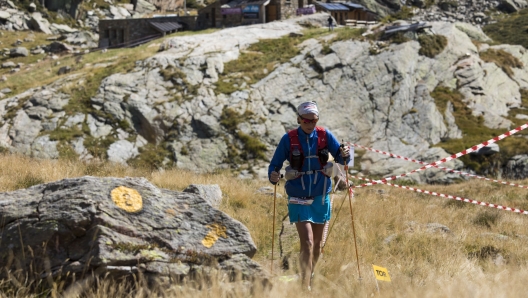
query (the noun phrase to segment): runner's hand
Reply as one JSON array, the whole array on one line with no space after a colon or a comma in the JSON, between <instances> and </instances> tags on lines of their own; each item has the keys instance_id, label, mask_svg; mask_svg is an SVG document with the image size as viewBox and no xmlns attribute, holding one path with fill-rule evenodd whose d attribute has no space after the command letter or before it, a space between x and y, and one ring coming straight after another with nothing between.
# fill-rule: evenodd
<instances>
[{"instance_id":1,"label":"runner's hand","mask_svg":"<svg viewBox=\"0 0 528 298\"><path fill-rule=\"evenodd\" d=\"M350 147L346 145L342 145L340 146L341 156L344 160L345 159L349 157L350 157Z\"/></svg>"},{"instance_id":2,"label":"runner's hand","mask_svg":"<svg viewBox=\"0 0 528 298\"><path fill-rule=\"evenodd\" d=\"M275 184L279 181L280 177L280 174L278 172L274 171L272 171L270 177L270 183L271 181L274 185Z\"/></svg>"}]
</instances>

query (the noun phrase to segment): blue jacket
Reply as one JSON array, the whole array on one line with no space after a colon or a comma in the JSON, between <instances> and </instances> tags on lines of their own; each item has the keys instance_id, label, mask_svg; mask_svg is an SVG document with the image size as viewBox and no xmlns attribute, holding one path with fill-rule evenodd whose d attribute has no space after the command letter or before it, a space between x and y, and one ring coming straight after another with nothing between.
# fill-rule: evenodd
<instances>
[{"instance_id":1,"label":"blue jacket","mask_svg":"<svg viewBox=\"0 0 528 298\"><path fill-rule=\"evenodd\" d=\"M287 181L285 185L286 193L290 196L298 197L311 196L318 196L323 195L324 180L327 179L326 185L327 187L325 193L329 193L332 188L332 180L328 177L324 176L321 172L317 172L317 180L315 185L314 183L316 174L304 174L299 178ZM272 171L276 168L280 170L285 160L290 161L290 139L287 132L282 138L275 152L268 169L268 180ZM312 133L308 135L300 127L297 128L299 141L301 144L304 157L317 154L318 135L315 129ZM344 162L339 149L340 144L333 134L326 128L327 143L328 149L337 162L343 164ZM305 158L303 165L302 172L314 170L320 170L322 167L317 158ZM304 183L305 189L303 190L301 179L304 179Z\"/></svg>"}]
</instances>

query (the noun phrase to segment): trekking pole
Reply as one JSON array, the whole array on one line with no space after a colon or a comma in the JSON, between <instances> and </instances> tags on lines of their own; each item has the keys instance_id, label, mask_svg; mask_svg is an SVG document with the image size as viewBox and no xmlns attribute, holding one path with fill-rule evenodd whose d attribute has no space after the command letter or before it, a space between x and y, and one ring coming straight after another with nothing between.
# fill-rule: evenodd
<instances>
[{"instance_id":1,"label":"trekking pole","mask_svg":"<svg viewBox=\"0 0 528 298\"><path fill-rule=\"evenodd\" d=\"M350 185L348 177L348 163L347 165L346 161L344 166L346 178L346 182L348 189L349 204L350 208L352 224L352 228L353 232L355 249L357 264L359 279L360 280L361 280L361 276L360 269L358 253L356 237L355 229L353 212L352 205L352 200L353 190L351 186ZM341 146L344 147L343 143Z\"/></svg>"},{"instance_id":2,"label":"trekking pole","mask_svg":"<svg viewBox=\"0 0 528 298\"><path fill-rule=\"evenodd\" d=\"M273 212L272 239L272 245L271 264L271 274L273 274L273 269L274 251L274 239L275 231L276 211L276 196L277 186L279 183L278 181L274 186L274 193ZM279 170L276 166L274 169L275 172L279 172Z\"/></svg>"}]
</instances>

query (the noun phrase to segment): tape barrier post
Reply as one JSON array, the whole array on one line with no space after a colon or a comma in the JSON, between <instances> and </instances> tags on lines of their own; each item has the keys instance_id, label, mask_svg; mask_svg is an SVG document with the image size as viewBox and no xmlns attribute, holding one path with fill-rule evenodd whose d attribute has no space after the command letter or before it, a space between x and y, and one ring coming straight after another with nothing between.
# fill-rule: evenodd
<instances>
[{"instance_id":1,"label":"tape barrier post","mask_svg":"<svg viewBox=\"0 0 528 298\"><path fill-rule=\"evenodd\" d=\"M527 128L528 128L528 122L516 128L498 136L462 151L440 160L424 166L420 168L407 173L378 180L363 184L358 187L370 186L378 184L385 184L385 182L397 179L411 174L417 172L436 166L460 157L472 152L474 152L490 144L496 143L496 142L512 135Z\"/></svg>"},{"instance_id":2,"label":"tape barrier post","mask_svg":"<svg viewBox=\"0 0 528 298\"><path fill-rule=\"evenodd\" d=\"M271 262L271 274L273 274L273 270L274 252L274 241L275 231L276 211L276 199L277 185L279 184L278 180L274 185L274 192L273 211L273 215L272 234L272 243ZM277 168L274 169L275 172L279 172L279 169ZM281 178L283 177L281 176L280 176Z\"/></svg>"},{"instance_id":3,"label":"tape barrier post","mask_svg":"<svg viewBox=\"0 0 528 298\"><path fill-rule=\"evenodd\" d=\"M508 207L496 204L484 202L456 196L448 195L436 192L429 191L411 187L388 183L389 182L383 182L381 183L390 186L409 190L417 192L445 198L464 202L482 206L486 206L491 208L495 208L501 210L509 211L521 214L528 215L528 211L520 209ZM350 176L354 178L365 181L374 181L367 178L356 176Z\"/></svg>"},{"instance_id":4,"label":"tape barrier post","mask_svg":"<svg viewBox=\"0 0 528 298\"><path fill-rule=\"evenodd\" d=\"M523 185L507 181L502 180L492 179L485 177L465 172L444 167L440 166L434 166L434 167L445 171L449 173L460 174L469 177L483 180L498 183L505 185L522 188L528 189L528 186ZM421 161L398 155L388 152L384 152L384 151L364 146L358 144L348 143L352 148L356 147L364 149L373 152L378 153L395 158L416 163L424 165L428 165L428 163Z\"/></svg>"},{"instance_id":5,"label":"tape barrier post","mask_svg":"<svg viewBox=\"0 0 528 298\"><path fill-rule=\"evenodd\" d=\"M348 169L349 165L347 162L344 167L346 180L346 183L348 190L349 203L352 223L352 228L353 232L355 249L357 264L359 280L361 281L361 276L359 260L358 253L356 237L354 219L352 206L353 188L350 184L348 177ZM344 146L343 144L340 146Z\"/></svg>"}]
</instances>

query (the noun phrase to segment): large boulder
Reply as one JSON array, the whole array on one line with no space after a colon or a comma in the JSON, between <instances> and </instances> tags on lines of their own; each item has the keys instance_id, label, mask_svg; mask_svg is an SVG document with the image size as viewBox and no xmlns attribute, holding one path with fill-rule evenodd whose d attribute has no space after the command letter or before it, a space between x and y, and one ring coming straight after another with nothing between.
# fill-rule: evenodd
<instances>
[{"instance_id":1,"label":"large boulder","mask_svg":"<svg viewBox=\"0 0 528 298\"><path fill-rule=\"evenodd\" d=\"M29 55L29 51L24 47L17 47L10 50L10 57L14 58L17 57L26 57Z\"/></svg>"},{"instance_id":2,"label":"large boulder","mask_svg":"<svg viewBox=\"0 0 528 298\"><path fill-rule=\"evenodd\" d=\"M182 191L184 192L198 194L214 207L217 208L219 207L222 201L222 192L219 186L215 184L216 185L206 185L192 184Z\"/></svg>"},{"instance_id":3,"label":"large boulder","mask_svg":"<svg viewBox=\"0 0 528 298\"><path fill-rule=\"evenodd\" d=\"M7 278L9 273L42 272L42 276L65 277L80 276L90 272L111 277L130 277L140 271L149 280L174 281L220 271L232 273L242 269L241 275L247 279L269 280L266 274L258 264L250 259L256 252L256 248L246 227L210 205L199 195L159 189L143 178L99 178L87 176L79 178L67 179L0 194L0 221L1 225L0 260L6 270L0 271L0 278ZM32 253L28 254L28 247Z\"/></svg>"},{"instance_id":4,"label":"large boulder","mask_svg":"<svg viewBox=\"0 0 528 298\"><path fill-rule=\"evenodd\" d=\"M44 19L40 13L36 12L34 13L33 13L30 20L30 24L32 28L32 29L40 31L47 34L52 34L52 32L50 28L50 24L48 20Z\"/></svg>"}]
</instances>

